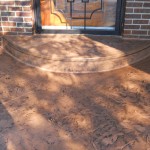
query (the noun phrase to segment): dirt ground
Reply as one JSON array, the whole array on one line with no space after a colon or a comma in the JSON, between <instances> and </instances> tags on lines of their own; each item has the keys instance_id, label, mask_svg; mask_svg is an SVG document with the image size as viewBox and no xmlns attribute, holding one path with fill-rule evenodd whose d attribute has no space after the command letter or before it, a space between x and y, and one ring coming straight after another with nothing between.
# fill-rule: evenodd
<instances>
[{"instance_id":1,"label":"dirt ground","mask_svg":"<svg viewBox=\"0 0 150 150\"><path fill-rule=\"evenodd\" d=\"M150 57L132 66L110 72L89 74L60 74L44 72L36 69L28 67L14 60L5 54L1 54L0 57L0 150L150 150Z\"/></svg>"}]
</instances>

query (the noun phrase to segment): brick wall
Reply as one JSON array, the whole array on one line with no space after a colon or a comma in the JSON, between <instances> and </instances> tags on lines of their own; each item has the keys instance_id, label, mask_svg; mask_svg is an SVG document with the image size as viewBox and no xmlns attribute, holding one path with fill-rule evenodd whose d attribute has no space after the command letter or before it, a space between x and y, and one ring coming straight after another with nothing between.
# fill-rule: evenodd
<instances>
[{"instance_id":1,"label":"brick wall","mask_svg":"<svg viewBox=\"0 0 150 150\"><path fill-rule=\"evenodd\" d=\"M125 23L124 28L124 36L128 37L139 38L150 38L150 0L127 0L126 3Z\"/></svg>"},{"instance_id":2,"label":"brick wall","mask_svg":"<svg viewBox=\"0 0 150 150\"><path fill-rule=\"evenodd\" d=\"M17 35L24 34L32 34L32 15L31 4L31 0L0 0L0 34L1 35L12 34L10 35L19 34Z\"/></svg>"}]
</instances>

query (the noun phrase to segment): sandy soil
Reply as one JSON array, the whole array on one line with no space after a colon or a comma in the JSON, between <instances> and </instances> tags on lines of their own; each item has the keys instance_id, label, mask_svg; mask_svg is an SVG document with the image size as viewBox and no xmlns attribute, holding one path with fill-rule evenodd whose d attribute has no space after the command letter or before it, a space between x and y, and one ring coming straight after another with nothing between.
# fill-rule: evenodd
<instances>
[{"instance_id":1,"label":"sandy soil","mask_svg":"<svg viewBox=\"0 0 150 150\"><path fill-rule=\"evenodd\" d=\"M4 54L0 56L0 150L81 150L150 150L150 58L131 66L118 70L104 73L86 74L58 74L45 72L32 68L26 66L16 61Z\"/></svg>"}]
</instances>

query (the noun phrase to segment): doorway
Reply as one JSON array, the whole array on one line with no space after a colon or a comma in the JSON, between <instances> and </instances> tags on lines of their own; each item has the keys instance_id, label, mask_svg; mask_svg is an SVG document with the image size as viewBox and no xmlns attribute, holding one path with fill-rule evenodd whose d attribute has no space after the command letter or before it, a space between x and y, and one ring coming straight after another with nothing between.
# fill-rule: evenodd
<instances>
[{"instance_id":1,"label":"doorway","mask_svg":"<svg viewBox=\"0 0 150 150\"><path fill-rule=\"evenodd\" d=\"M124 4L124 0L71 0L39 0L35 2L36 24L37 29L42 31L44 33L82 33L101 34L114 34L118 35L121 33L121 29L123 22Z\"/></svg>"}]
</instances>

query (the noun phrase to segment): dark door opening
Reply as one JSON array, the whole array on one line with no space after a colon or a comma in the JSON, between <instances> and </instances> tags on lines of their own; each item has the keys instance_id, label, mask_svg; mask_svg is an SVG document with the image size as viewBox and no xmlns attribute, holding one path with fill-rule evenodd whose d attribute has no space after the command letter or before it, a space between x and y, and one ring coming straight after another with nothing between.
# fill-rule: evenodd
<instances>
[{"instance_id":1,"label":"dark door opening","mask_svg":"<svg viewBox=\"0 0 150 150\"><path fill-rule=\"evenodd\" d=\"M36 32L51 33L80 33L95 34L116 35L120 35L123 22L124 6L124 0L39 0L35 1L35 12L36 20L35 18Z\"/></svg>"}]
</instances>

